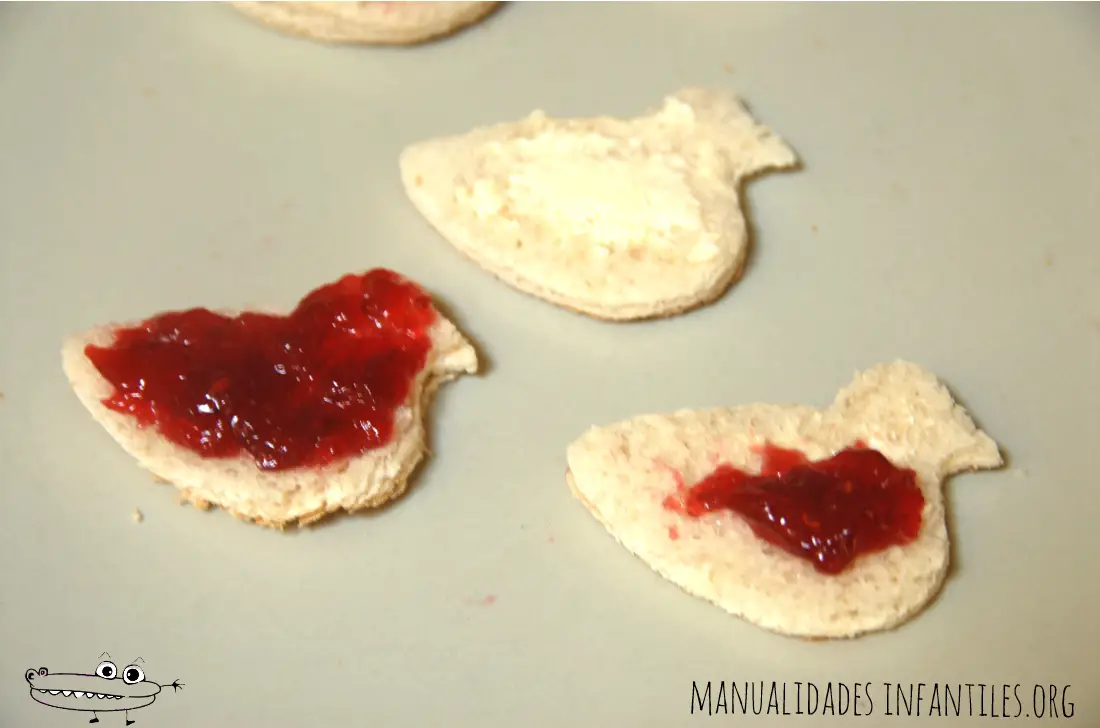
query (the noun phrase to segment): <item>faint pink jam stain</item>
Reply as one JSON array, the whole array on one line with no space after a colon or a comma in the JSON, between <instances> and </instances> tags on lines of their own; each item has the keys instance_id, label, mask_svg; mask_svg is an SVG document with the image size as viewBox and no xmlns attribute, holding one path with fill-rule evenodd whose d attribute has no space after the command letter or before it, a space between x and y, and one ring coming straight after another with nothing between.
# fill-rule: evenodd
<instances>
[{"instance_id":1,"label":"faint pink jam stain","mask_svg":"<svg viewBox=\"0 0 1100 728\"><path fill-rule=\"evenodd\" d=\"M653 459L652 466L657 470L672 476L675 486L674 491L664 498L662 504L665 508L675 510L682 508L684 495L687 491L687 487L683 476L680 472L663 461L659 459Z\"/></svg>"},{"instance_id":2,"label":"faint pink jam stain","mask_svg":"<svg viewBox=\"0 0 1100 728\"><path fill-rule=\"evenodd\" d=\"M669 465L662 460L658 459L654 459L651 464L655 469L670 475L673 479L678 490L686 488L686 484L682 475L679 471Z\"/></svg>"}]
</instances>

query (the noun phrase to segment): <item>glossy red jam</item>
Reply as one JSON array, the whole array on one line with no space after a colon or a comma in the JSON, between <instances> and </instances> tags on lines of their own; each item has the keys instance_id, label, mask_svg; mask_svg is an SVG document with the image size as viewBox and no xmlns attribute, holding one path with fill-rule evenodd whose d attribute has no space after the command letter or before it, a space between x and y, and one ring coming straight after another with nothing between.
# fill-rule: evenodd
<instances>
[{"instance_id":1,"label":"glossy red jam","mask_svg":"<svg viewBox=\"0 0 1100 728\"><path fill-rule=\"evenodd\" d=\"M388 270L376 269L361 275L349 275L309 293L288 316L248 313L230 317L201 308L162 314L119 332L109 347L88 346L84 352L103 377L115 387L114 395L102 401L108 408L134 416L141 426L153 426L164 437L207 458L226 458L248 453L261 470L319 467L383 446L391 439L395 410L406 400L416 375L424 367L431 345L428 329L437 316L430 297L413 283Z\"/></svg>"},{"instance_id":2,"label":"glossy red jam","mask_svg":"<svg viewBox=\"0 0 1100 728\"><path fill-rule=\"evenodd\" d=\"M767 445L759 450L763 462L760 474L751 474L723 464L693 487L682 487L665 501L665 507L695 518L716 510L731 510L746 520L758 537L812 563L817 572L839 574L859 556L913 541L920 532L924 499L913 470L897 468L879 453L858 444L821 461L811 462L799 452Z\"/></svg>"}]
</instances>

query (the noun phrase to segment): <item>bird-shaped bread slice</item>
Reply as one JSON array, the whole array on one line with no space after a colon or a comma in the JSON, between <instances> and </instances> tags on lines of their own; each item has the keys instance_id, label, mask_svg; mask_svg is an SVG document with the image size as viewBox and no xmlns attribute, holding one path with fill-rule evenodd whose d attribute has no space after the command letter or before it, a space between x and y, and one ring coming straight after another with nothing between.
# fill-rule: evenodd
<instances>
[{"instance_id":1,"label":"bird-shaped bread slice","mask_svg":"<svg viewBox=\"0 0 1100 728\"><path fill-rule=\"evenodd\" d=\"M741 273L748 254L748 232L739 194L742 181L765 170L793 168L799 162L791 148L768 128L756 122L738 97L729 92L690 88L666 97L660 107L631 120L612 118L555 119L538 110L520 121L479 128L464 134L420 142L404 149L399 162L405 191L414 206L445 240L486 270L517 289L563 307L600 319L619 321L665 317L704 305L721 296Z\"/></svg>"},{"instance_id":2,"label":"bird-shaped bread slice","mask_svg":"<svg viewBox=\"0 0 1100 728\"><path fill-rule=\"evenodd\" d=\"M452 323L435 310L427 293L393 272L377 269L362 275L349 275L310 294L287 316L265 313L216 313L202 309L160 315L138 323L98 327L67 339L62 349L63 369L78 399L118 444L147 470L178 488L186 500L203 509L215 505L241 519L276 528L310 524L338 511L352 512L381 505L405 492L411 473L427 452L424 418L433 391L443 383L478 370L476 350Z\"/></svg>"},{"instance_id":3,"label":"bird-shaped bread slice","mask_svg":"<svg viewBox=\"0 0 1100 728\"><path fill-rule=\"evenodd\" d=\"M946 477L961 471L996 468L1003 463L997 444L980 430L937 377L913 363L895 362L864 370L823 410L807 406L762 404L644 416L590 430L567 448L567 481L577 497L622 545L680 588L754 624L782 634L810 638L847 638L898 626L920 612L942 587L950 559L942 486ZM893 530L897 537L891 544L880 543Z\"/></svg>"}]
</instances>

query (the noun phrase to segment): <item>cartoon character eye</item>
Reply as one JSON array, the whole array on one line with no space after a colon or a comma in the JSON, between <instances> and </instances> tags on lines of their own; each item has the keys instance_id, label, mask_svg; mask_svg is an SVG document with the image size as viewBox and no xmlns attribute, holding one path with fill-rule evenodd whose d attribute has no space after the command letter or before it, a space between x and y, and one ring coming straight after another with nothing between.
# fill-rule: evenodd
<instances>
[{"instance_id":1,"label":"cartoon character eye","mask_svg":"<svg viewBox=\"0 0 1100 728\"><path fill-rule=\"evenodd\" d=\"M97 666L95 673L98 676L107 679L114 679L117 675L117 669L114 663L110 661L103 661Z\"/></svg>"},{"instance_id":2,"label":"cartoon character eye","mask_svg":"<svg viewBox=\"0 0 1100 728\"><path fill-rule=\"evenodd\" d=\"M123 671L123 679L126 684L133 684L141 682L145 679L145 675L142 669L135 665L128 665Z\"/></svg>"}]
</instances>

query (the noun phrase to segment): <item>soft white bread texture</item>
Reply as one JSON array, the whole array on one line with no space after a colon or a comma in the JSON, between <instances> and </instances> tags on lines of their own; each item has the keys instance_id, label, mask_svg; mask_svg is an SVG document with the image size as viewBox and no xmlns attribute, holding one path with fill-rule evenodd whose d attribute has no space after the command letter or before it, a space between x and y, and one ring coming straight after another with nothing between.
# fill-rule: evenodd
<instances>
[{"instance_id":1,"label":"soft white bread texture","mask_svg":"<svg viewBox=\"0 0 1100 728\"><path fill-rule=\"evenodd\" d=\"M895 627L916 615L938 593L947 572L950 554L941 483L954 472L1000 467L1002 460L997 444L979 429L935 376L914 364L898 362L876 366L857 375L827 409L763 404L639 417L589 431L568 447L568 481L574 493L619 542L669 581L743 619L778 633L812 639L845 638ZM707 476L720 461L756 473L761 463L753 448L766 443L801 451L812 460L825 459L860 439L899 466L915 470L925 501L921 531L914 542L857 558L846 571L830 576L815 571L811 564L762 541L732 512L714 512L695 520L664 508L663 499L675 492L679 477L689 486Z\"/></svg>"},{"instance_id":2,"label":"soft white bread texture","mask_svg":"<svg viewBox=\"0 0 1100 728\"><path fill-rule=\"evenodd\" d=\"M445 37L481 20L498 7L501 2L230 2L232 6L252 19L281 32L322 42L336 44L412 45Z\"/></svg>"},{"instance_id":3,"label":"soft white bread texture","mask_svg":"<svg viewBox=\"0 0 1100 728\"><path fill-rule=\"evenodd\" d=\"M765 170L794 168L799 161L791 148L768 128L757 123L740 100L730 92L690 88L666 97L660 107L631 120L613 118L555 119L538 110L519 121L475 129L464 134L420 142L404 149L399 162L404 188L413 205L443 238L480 266L513 287L563 307L604 320L621 321L665 317L704 305L721 296L739 275L747 258L749 237L739 194L742 181Z\"/></svg>"},{"instance_id":4,"label":"soft white bread texture","mask_svg":"<svg viewBox=\"0 0 1100 728\"><path fill-rule=\"evenodd\" d=\"M79 400L118 443L146 469L179 489L184 499L204 510L215 505L244 520L275 528L310 524L338 511L352 512L382 505L405 492L410 475L427 452L424 415L436 387L463 374L475 374L478 368L476 351L453 324L440 316L430 331L433 344L426 364L416 378L406 403L397 410L391 441L385 446L328 467L271 472L260 470L251 458L206 459L159 436L153 428L140 428L133 418L106 408L100 402L114 392L83 352L87 345L109 345L113 339L113 328L101 327L66 340L62 349L63 369Z\"/></svg>"}]
</instances>

